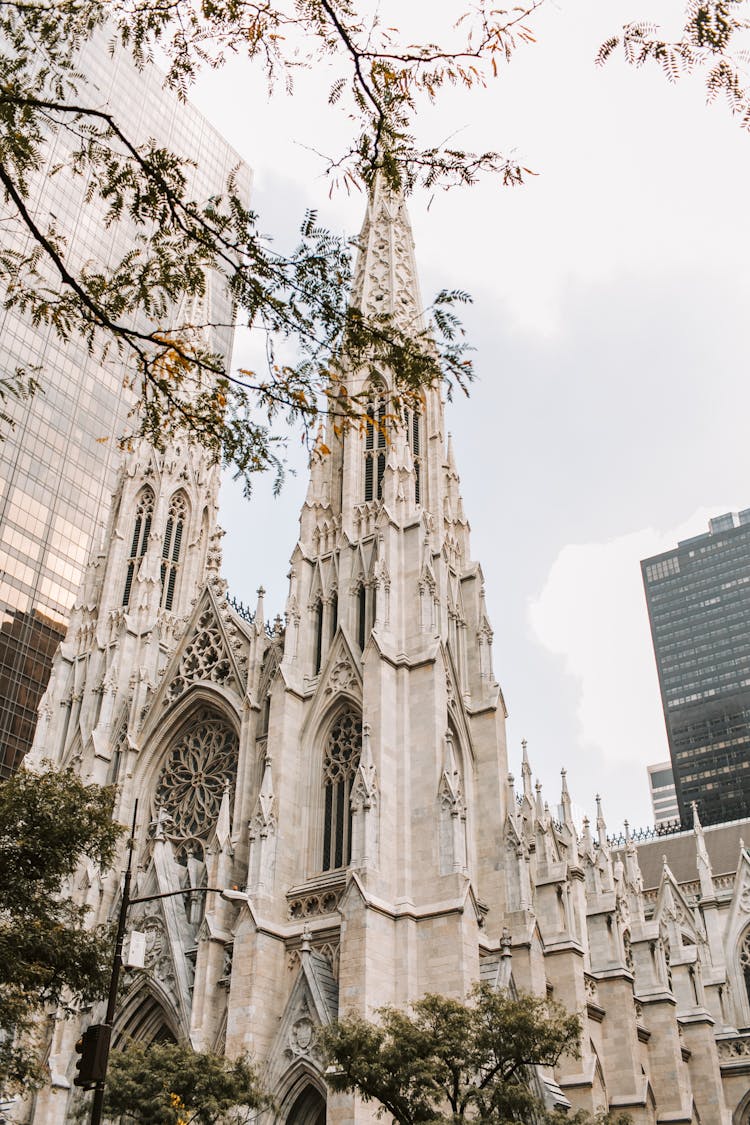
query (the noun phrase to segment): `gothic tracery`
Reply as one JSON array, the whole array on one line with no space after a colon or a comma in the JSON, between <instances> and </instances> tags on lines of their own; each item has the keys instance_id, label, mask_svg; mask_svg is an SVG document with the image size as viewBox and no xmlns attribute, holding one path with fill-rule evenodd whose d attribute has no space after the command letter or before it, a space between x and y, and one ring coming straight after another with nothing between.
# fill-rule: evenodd
<instances>
[{"instance_id":1,"label":"gothic tracery","mask_svg":"<svg viewBox=\"0 0 750 1125\"><path fill-rule=\"evenodd\" d=\"M351 852L351 815L350 800L352 783L360 760L362 740L362 718L353 707L346 707L336 717L329 730L325 745L323 768L323 780L325 795L322 870L338 868L349 864Z\"/></svg>"},{"instance_id":2,"label":"gothic tracery","mask_svg":"<svg viewBox=\"0 0 750 1125\"><path fill-rule=\"evenodd\" d=\"M183 859L189 854L202 855L203 847L215 825L225 786L233 788L236 777L238 745L237 736L221 717L205 709L194 720L173 747L161 772L154 796L155 810L163 810L169 819L162 818L166 835L178 845L178 854Z\"/></svg>"}]
</instances>

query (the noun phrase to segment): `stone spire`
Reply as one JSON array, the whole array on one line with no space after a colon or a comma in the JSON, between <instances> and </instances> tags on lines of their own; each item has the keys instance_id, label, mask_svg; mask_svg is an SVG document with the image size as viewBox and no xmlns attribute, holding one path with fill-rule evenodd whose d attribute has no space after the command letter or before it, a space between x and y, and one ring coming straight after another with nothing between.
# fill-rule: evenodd
<instances>
[{"instance_id":1,"label":"stone spire","mask_svg":"<svg viewBox=\"0 0 750 1125\"><path fill-rule=\"evenodd\" d=\"M607 849L606 823L603 815L602 806L602 800L600 795L596 793L595 802L596 800L597 817L596 822L598 843L602 849Z\"/></svg>"},{"instance_id":2,"label":"stone spire","mask_svg":"<svg viewBox=\"0 0 750 1125\"><path fill-rule=\"evenodd\" d=\"M377 173L370 190L367 212L357 244L358 252L351 298L352 305L357 307L367 316L392 315L400 328L423 330L424 324L415 257L413 236L403 194L392 190L381 173Z\"/></svg>"},{"instance_id":3,"label":"stone spire","mask_svg":"<svg viewBox=\"0 0 750 1125\"><path fill-rule=\"evenodd\" d=\"M532 773L528 758L527 747L527 741L524 737L521 744L522 748L522 780L524 797L528 800L529 804L533 804L532 777Z\"/></svg>"},{"instance_id":4,"label":"stone spire","mask_svg":"<svg viewBox=\"0 0 750 1125\"><path fill-rule=\"evenodd\" d=\"M561 775L560 821L575 835L575 826L572 811L572 804L567 783L567 772L565 768L561 768Z\"/></svg>"},{"instance_id":5,"label":"stone spire","mask_svg":"<svg viewBox=\"0 0 750 1125\"><path fill-rule=\"evenodd\" d=\"M715 894L714 889L712 867L709 855L707 850L703 828L700 821L696 802L692 801L693 829L696 840L696 859L701 889L701 896L703 900L712 900Z\"/></svg>"}]
</instances>

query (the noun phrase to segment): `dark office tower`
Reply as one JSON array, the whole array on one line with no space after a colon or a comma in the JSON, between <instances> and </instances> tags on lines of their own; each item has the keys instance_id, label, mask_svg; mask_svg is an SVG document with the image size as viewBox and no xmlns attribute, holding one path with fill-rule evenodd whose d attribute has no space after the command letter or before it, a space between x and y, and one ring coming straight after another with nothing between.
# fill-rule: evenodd
<instances>
[{"instance_id":1,"label":"dark office tower","mask_svg":"<svg viewBox=\"0 0 750 1125\"><path fill-rule=\"evenodd\" d=\"M641 562L680 815L688 823L692 801L696 801L703 824L733 820L750 814L750 508L736 516L730 513L709 521L709 532L678 543L677 548Z\"/></svg>"},{"instance_id":2,"label":"dark office tower","mask_svg":"<svg viewBox=\"0 0 750 1125\"><path fill-rule=\"evenodd\" d=\"M30 746L35 728L37 705L48 680L51 657L64 631L92 545L105 526L119 455L117 438L130 426L131 393L123 387L125 364L111 354L105 363L76 338L64 345L50 328L33 326L27 318L0 306L0 371L5 375L19 366L37 369L44 393L14 408L16 425L0 445L0 777L8 775ZM163 89L161 77L153 68L138 72L125 51L111 53L104 33L82 50L77 67L87 78L89 104L112 107L121 126L141 144L152 138L184 157L190 195L201 201L222 191L229 173L235 168L238 193L249 201L250 171L237 154L199 112ZM29 203L46 227L52 214L74 261L104 267L119 260L133 247L135 230L127 218L104 230L96 203L85 203L87 180L54 170L75 140L62 132L50 135L44 167L32 185ZM218 277L209 284L205 320L225 327L213 330L211 349L229 358L233 339L231 304ZM27 235L9 209L0 212L2 247L28 249Z\"/></svg>"}]
</instances>

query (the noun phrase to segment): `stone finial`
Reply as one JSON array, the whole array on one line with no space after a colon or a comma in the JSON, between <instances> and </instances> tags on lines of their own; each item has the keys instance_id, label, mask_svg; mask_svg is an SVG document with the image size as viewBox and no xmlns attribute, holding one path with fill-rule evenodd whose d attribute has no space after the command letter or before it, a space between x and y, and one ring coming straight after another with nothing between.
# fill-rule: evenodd
<instances>
[{"instance_id":1,"label":"stone finial","mask_svg":"<svg viewBox=\"0 0 750 1125\"><path fill-rule=\"evenodd\" d=\"M606 848L607 844L606 827L606 823L604 819L602 808L602 800L600 795L597 793L595 798L597 813L596 825L597 829L597 836L600 847Z\"/></svg>"},{"instance_id":2,"label":"stone finial","mask_svg":"<svg viewBox=\"0 0 750 1125\"><path fill-rule=\"evenodd\" d=\"M572 811L572 804L567 783L567 772L564 766L561 770L561 798L560 800L561 820L570 831L574 834L575 829Z\"/></svg>"},{"instance_id":3,"label":"stone finial","mask_svg":"<svg viewBox=\"0 0 750 1125\"><path fill-rule=\"evenodd\" d=\"M537 816L540 821L544 821L544 804L542 798L542 784L538 779L535 784L536 800L536 810Z\"/></svg>"},{"instance_id":4,"label":"stone finial","mask_svg":"<svg viewBox=\"0 0 750 1125\"><path fill-rule=\"evenodd\" d=\"M260 621L262 623L264 619L264 598L266 591L262 585L257 588L257 600L255 614L256 621Z\"/></svg>"},{"instance_id":5,"label":"stone finial","mask_svg":"<svg viewBox=\"0 0 750 1125\"><path fill-rule=\"evenodd\" d=\"M527 741L524 737L521 742L522 752L522 780L524 797L531 803L533 802L532 783L532 774L527 751Z\"/></svg>"}]
</instances>

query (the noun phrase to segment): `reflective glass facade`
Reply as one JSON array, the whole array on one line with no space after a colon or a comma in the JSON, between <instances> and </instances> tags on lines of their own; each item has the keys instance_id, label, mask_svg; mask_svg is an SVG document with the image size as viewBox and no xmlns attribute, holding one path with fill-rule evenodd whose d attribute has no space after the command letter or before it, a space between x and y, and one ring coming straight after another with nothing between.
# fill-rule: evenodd
<instances>
[{"instance_id":1,"label":"reflective glass facade","mask_svg":"<svg viewBox=\"0 0 750 1125\"><path fill-rule=\"evenodd\" d=\"M88 353L84 344L75 339L64 345L51 329L33 327L26 318L0 309L0 350L3 372L36 366L45 393L12 408L17 425L0 444L0 776L6 776L29 748L35 725L37 704L48 680L51 657L65 628L93 542L105 525L118 459L118 439L130 426L131 393L123 389L124 362L113 353L106 360ZM186 169L191 194L199 200L222 191L228 174L234 169L241 194L249 200L251 171L202 115L163 89L158 71L137 72L125 52L110 54L106 37L102 35L83 50L78 67L91 83L90 103L112 106L123 129L141 144L152 137L196 164ZM46 166L33 185L31 203L45 226L52 214L74 260L104 266L121 258L132 246L135 232L127 218L104 231L97 203L85 203L86 179L53 169L65 160L69 138L62 132L50 137ZM232 344L232 309L218 279L210 288L209 320L226 327L215 330L212 347L229 357ZM27 235L11 214L0 213L4 245L26 246Z\"/></svg>"},{"instance_id":2,"label":"reflective glass facade","mask_svg":"<svg viewBox=\"0 0 750 1125\"><path fill-rule=\"evenodd\" d=\"M679 543L677 548L641 562L678 802L682 819L690 824L691 803L696 800L702 823L715 823L750 816L750 510L735 516L729 514L710 521L710 532Z\"/></svg>"}]
</instances>

